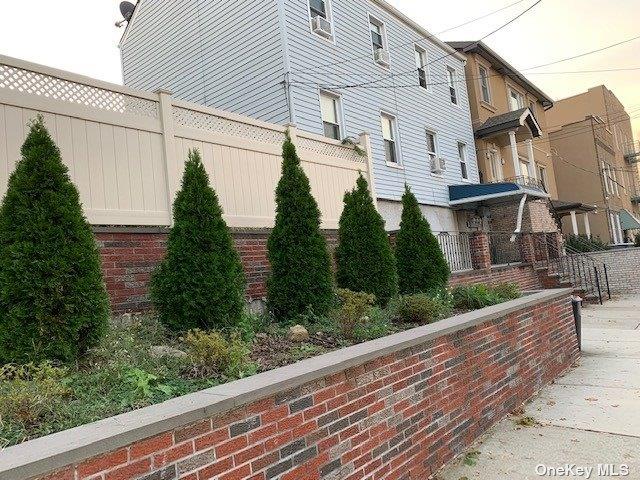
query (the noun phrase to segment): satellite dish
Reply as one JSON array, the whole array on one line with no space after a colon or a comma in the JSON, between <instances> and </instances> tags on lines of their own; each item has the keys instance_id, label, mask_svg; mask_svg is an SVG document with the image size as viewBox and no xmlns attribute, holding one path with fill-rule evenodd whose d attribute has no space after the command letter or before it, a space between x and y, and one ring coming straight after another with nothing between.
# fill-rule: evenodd
<instances>
[{"instance_id":1,"label":"satellite dish","mask_svg":"<svg viewBox=\"0 0 640 480\"><path fill-rule=\"evenodd\" d=\"M119 7L122 15L126 21L130 21L135 9L135 5L130 2L124 1L122 2L121 2Z\"/></svg>"},{"instance_id":2,"label":"satellite dish","mask_svg":"<svg viewBox=\"0 0 640 480\"><path fill-rule=\"evenodd\" d=\"M130 21L132 17L136 7L130 2L124 1L120 3L120 11L124 19L115 23L116 27L120 28L123 24Z\"/></svg>"}]
</instances>

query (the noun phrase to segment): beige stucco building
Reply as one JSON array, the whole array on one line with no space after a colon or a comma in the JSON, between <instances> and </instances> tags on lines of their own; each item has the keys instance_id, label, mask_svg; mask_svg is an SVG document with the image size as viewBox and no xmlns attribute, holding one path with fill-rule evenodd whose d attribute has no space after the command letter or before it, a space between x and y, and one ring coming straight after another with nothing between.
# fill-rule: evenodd
<instances>
[{"instance_id":1,"label":"beige stucco building","mask_svg":"<svg viewBox=\"0 0 640 480\"><path fill-rule=\"evenodd\" d=\"M549 201L559 198L548 139L546 111L553 106L553 100L528 80L505 60L482 42L448 42L453 47L467 56L465 71L481 183L513 182L545 190L547 199L529 199L523 220L522 230L543 231L548 232L557 230L557 225L552 215ZM505 204L492 207L490 228L495 231L507 231L513 229L516 216L513 212L513 205Z\"/></svg>"},{"instance_id":2,"label":"beige stucco building","mask_svg":"<svg viewBox=\"0 0 640 480\"><path fill-rule=\"evenodd\" d=\"M622 104L610 90L601 85L590 89L586 92L558 101L546 115L550 125L550 143L559 196L565 201L595 206L597 211L579 214L575 213L563 218L563 233L591 235L611 244L620 244L632 241L639 225L640 210L638 206L638 170L635 162L638 157L634 142L630 118Z\"/></svg>"}]
</instances>

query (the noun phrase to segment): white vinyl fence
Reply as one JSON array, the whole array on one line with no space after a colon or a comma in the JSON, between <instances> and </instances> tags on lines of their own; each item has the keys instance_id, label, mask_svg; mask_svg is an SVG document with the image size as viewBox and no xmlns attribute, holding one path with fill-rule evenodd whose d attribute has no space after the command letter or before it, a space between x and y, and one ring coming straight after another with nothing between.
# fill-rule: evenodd
<instances>
[{"instance_id":1,"label":"white vinyl fence","mask_svg":"<svg viewBox=\"0 0 640 480\"><path fill-rule=\"evenodd\" d=\"M179 186L184 162L189 148L198 148L224 210L228 225L235 227L268 227L273 224L275 209L274 189L280 176L282 144L287 127L259 121L251 118L174 99L169 92L143 92L0 55L0 195L4 195L8 178L20 156L20 148L28 131L27 123L41 112L79 191L88 220L95 225L169 225L171 221L171 202ZM369 175L371 153L368 134L361 134L359 141L363 156L351 146L288 126L320 208L324 228L337 228L344 192L352 188L360 171L373 184Z\"/></svg>"}]
</instances>

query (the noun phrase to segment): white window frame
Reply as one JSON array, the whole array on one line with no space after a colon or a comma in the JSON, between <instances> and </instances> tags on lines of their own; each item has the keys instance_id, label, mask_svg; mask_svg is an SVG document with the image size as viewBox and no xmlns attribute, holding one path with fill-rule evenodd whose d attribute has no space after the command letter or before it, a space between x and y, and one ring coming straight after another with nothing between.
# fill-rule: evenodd
<instances>
[{"instance_id":1,"label":"white window frame","mask_svg":"<svg viewBox=\"0 0 640 480\"><path fill-rule=\"evenodd\" d=\"M429 170L433 176L440 177L444 176L444 171L439 174L431 171L431 155L435 155L434 156L437 162L440 157L440 150L439 145L438 134L436 130L429 128L425 128L425 148L427 155L428 162L428 166ZM426 140L427 135L433 136L434 150L433 152L429 150Z\"/></svg>"},{"instance_id":2,"label":"white window frame","mask_svg":"<svg viewBox=\"0 0 640 480\"><path fill-rule=\"evenodd\" d=\"M513 111L518 110L522 108L525 108L526 97L525 96L522 92L515 88L510 85L508 85L507 92L507 98L509 107L509 111ZM521 100L520 105L519 107L514 109L512 103L512 93L516 93L519 97Z\"/></svg>"},{"instance_id":3,"label":"white window frame","mask_svg":"<svg viewBox=\"0 0 640 480\"><path fill-rule=\"evenodd\" d=\"M375 56L376 50L374 47L372 35L372 30L371 26L374 25L378 26L380 30L380 35L382 39L382 46L381 50L387 53L387 55L389 58L389 64L391 63L390 55L390 51L388 46L388 42L387 31L385 22L378 17L368 12L368 18L369 22L368 26L369 30L369 40L371 48L372 56L376 64L386 69L390 68L389 66L382 63L376 61Z\"/></svg>"},{"instance_id":4,"label":"white window frame","mask_svg":"<svg viewBox=\"0 0 640 480\"><path fill-rule=\"evenodd\" d=\"M311 33L320 38L335 45L335 40L334 27L333 16L331 0L323 0L325 5L326 13L325 11L326 16L324 18L331 24L332 34L330 37L326 37L317 33L313 29L313 18L311 10L311 0L307 0L307 10L309 18L309 26Z\"/></svg>"},{"instance_id":5,"label":"white window frame","mask_svg":"<svg viewBox=\"0 0 640 480\"><path fill-rule=\"evenodd\" d=\"M607 166L604 161L601 161L602 171L605 187L606 194L609 195L611 194L609 183L608 173Z\"/></svg>"},{"instance_id":6,"label":"white window frame","mask_svg":"<svg viewBox=\"0 0 640 480\"><path fill-rule=\"evenodd\" d=\"M492 175L492 180L495 182L500 182L504 180L504 171L502 163L502 159L500 154L500 150L496 147L489 147L488 152L489 169ZM494 168L498 170L498 172L494 172ZM492 159L492 154L494 156Z\"/></svg>"},{"instance_id":7,"label":"white window frame","mask_svg":"<svg viewBox=\"0 0 640 480\"><path fill-rule=\"evenodd\" d=\"M469 176L468 148L467 143L462 141L457 141L457 153L460 166L461 179L465 181L470 181ZM464 169L462 168L464 164Z\"/></svg>"},{"instance_id":8,"label":"white window frame","mask_svg":"<svg viewBox=\"0 0 640 480\"><path fill-rule=\"evenodd\" d=\"M414 52L418 53L424 56L424 64L421 69L424 71L426 85L425 87L419 86L428 92L432 92L431 83L429 63L429 57L427 49L417 44L414 44ZM420 68L416 64L416 69Z\"/></svg>"},{"instance_id":9,"label":"white window frame","mask_svg":"<svg viewBox=\"0 0 640 480\"><path fill-rule=\"evenodd\" d=\"M548 194L548 182L547 167L543 165L537 164L538 171L537 173L538 179L541 183L544 189Z\"/></svg>"},{"instance_id":10,"label":"white window frame","mask_svg":"<svg viewBox=\"0 0 640 480\"><path fill-rule=\"evenodd\" d=\"M492 94L491 90L489 69L486 65L482 63L478 63L478 75L480 90L481 98L483 102L489 105L492 105ZM484 93L483 80L486 80L487 99L484 98ZM484 70L486 74L483 78L482 71Z\"/></svg>"},{"instance_id":11,"label":"white window frame","mask_svg":"<svg viewBox=\"0 0 640 480\"><path fill-rule=\"evenodd\" d=\"M324 125L325 122L323 117L322 106L322 96L333 98L336 102L336 119L338 122L337 127L338 125L340 136L341 138L335 140L341 141L346 136L345 131L345 125L343 113L342 97L340 95L328 90L323 89L319 89L318 94L319 103L320 107L320 115L322 126L322 135L328 138L333 139L333 137L330 137L325 134Z\"/></svg>"},{"instance_id":12,"label":"white window frame","mask_svg":"<svg viewBox=\"0 0 640 480\"><path fill-rule=\"evenodd\" d=\"M456 83L457 72L456 68L448 65L446 67L446 74L448 90L448 94L450 103L454 105L459 106L460 100L458 89Z\"/></svg>"},{"instance_id":13,"label":"white window frame","mask_svg":"<svg viewBox=\"0 0 640 480\"><path fill-rule=\"evenodd\" d=\"M383 142L383 148L385 163L388 166L396 168L402 168L402 160L399 137L399 131L397 117L393 114L389 112L381 110L380 113L380 121L381 135ZM387 118L391 120L391 132L393 136L394 150L396 158L396 162L391 162L387 160L386 147L386 140L384 137L384 132L382 128L382 122L383 118Z\"/></svg>"},{"instance_id":14,"label":"white window frame","mask_svg":"<svg viewBox=\"0 0 640 480\"><path fill-rule=\"evenodd\" d=\"M615 167L610 167L610 171L612 175L612 180L614 188L615 194L620 198L619 185L617 181L617 176Z\"/></svg>"}]
</instances>

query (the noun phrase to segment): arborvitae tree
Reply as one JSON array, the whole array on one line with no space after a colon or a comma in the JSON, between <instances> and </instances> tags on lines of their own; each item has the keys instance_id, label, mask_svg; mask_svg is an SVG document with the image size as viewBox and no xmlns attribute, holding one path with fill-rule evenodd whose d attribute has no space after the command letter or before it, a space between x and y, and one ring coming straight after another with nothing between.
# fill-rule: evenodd
<instances>
[{"instance_id":1,"label":"arborvitae tree","mask_svg":"<svg viewBox=\"0 0 640 480\"><path fill-rule=\"evenodd\" d=\"M332 304L333 292L330 256L327 249L326 241L320 230L320 211L311 193L309 180L302 168L295 147L288 137L283 145L282 174L276 189L276 212L275 225L269 237L267 245L271 270L271 274L267 284L269 309L279 321L291 320L311 309L315 314L322 315L326 313Z\"/></svg>"},{"instance_id":2,"label":"arborvitae tree","mask_svg":"<svg viewBox=\"0 0 640 480\"><path fill-rule=\"evenodd\" d=\"M222 217L223 212L216 194L209 184L209 180L198 150L189 151L184 171L181 189L177 194L173 206L174 223L168 237L166 257L153 274L151 285L151 297L163 323L176 332L197 328L202 329L233 327L240 318L244 305L244 292L245 284L243 271L239 256L234 247L230 231Z\"/></svg>"},{"instance_id":3,"label":"arborvitae tree","mask_svg":"<svg viewBox=\"0 0 640 480\"><path fill-rule=\"evenodd\" d=\"M412 294L420 292L428 292L445 288L449 278L450 270L436 237L432 233L429 223L423 216L416 197L406 185L405 192L402 198L403 207L400 226L396 239L396 256L398 269L400 292L404 294Z\"/></svg>"},{"instance_id":4,"label":"arborvitae tree","mask_svg":"<svg viewBox=\"0 0 640 480\"><path fill-rule=\"evenodd\" d=\"M0 363L50 360L73 361L96 343L106 330L109 314L109 303L103 279L98 249L90 227L84 218L78 192L69 177L67 168L62 162L60 152L45 127L42 117L38 117L30 126L30 131L21 149L21 158L9 179L7 192L0 209Z\"/></svg>"},{"instance_id":5,"label":"arborvitae tree","mask_svg":"<svg viewBox=\"0 0 640 480\"><path fill-rule=\"evenodd\" d=\"M340 287L353 291L374 294L378 303L384 305L394 296L398 293L398 280L395 260L384 225L384 221L376 209L369 191L367 181L360 175L355 189L344 196L344 207L339 224L339 244L336 251L337 269L337 282Z\"/></svg>"}]
</instances>

